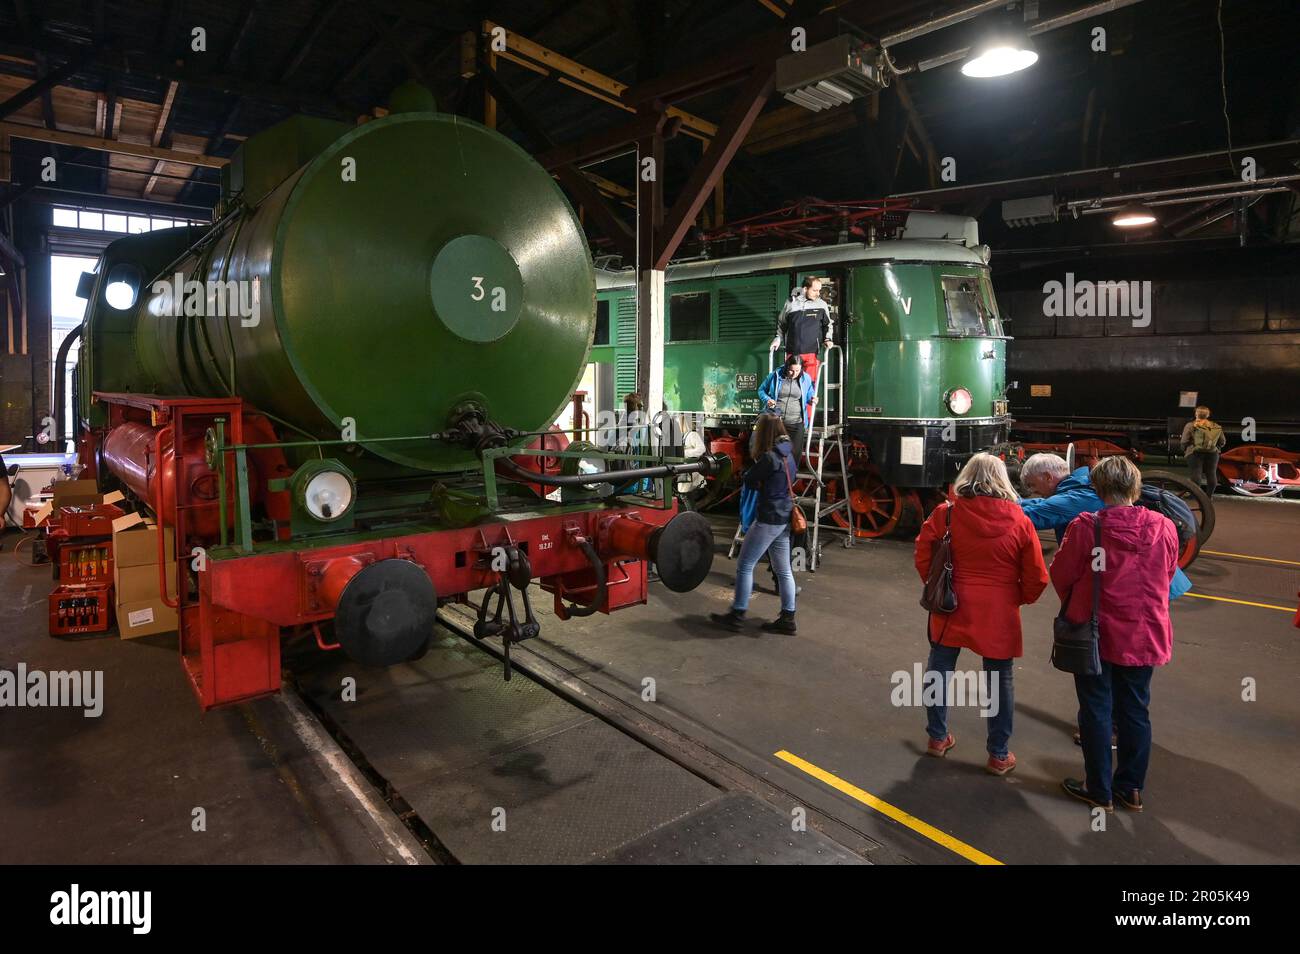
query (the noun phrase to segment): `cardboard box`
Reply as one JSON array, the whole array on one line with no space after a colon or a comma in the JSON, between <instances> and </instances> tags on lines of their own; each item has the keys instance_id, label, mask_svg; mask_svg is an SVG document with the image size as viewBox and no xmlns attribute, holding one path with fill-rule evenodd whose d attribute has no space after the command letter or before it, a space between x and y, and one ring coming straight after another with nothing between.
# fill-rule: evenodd
<instances>
[{"instance_id":1,"label":"cardboard box","mask_svg":"<svg viewBox=\"0 0 1300 954\"><path fill-rule=\"evenodd\" d=\"M114 585L115 599L118 604L148 600L160 600L160 585L157 563L122 567L118 565L114 567ZM166 577L170 596L175 597L176 562L170 561L166 568Z\"/></svg>"},{"instance_id":2,"label":"cardboard box","mask_svg":"<svg viewBox=\"0 0 1300 954\"><path fill-rule=\"evenodd\" d=\"M127 639L176 631L178 627L177 612L157 599L151 599L120 603L116 606L116 620L120 638Z\"/></svg>"},{"instance_id":3,"label":"cardboard box","mask_svg":"<svg viewBox=\"0 0 1300 954\"><path fill-rule=\"evenodd\" d=\"M103 499L94 480L65 480L54 482L51 487L53 494L52 503L55 510L63 506L87 506L101 503Z\"/></svg>"},{"instance_id":4,"label":"cardboard box","mask_svg":"<svg viewBox=\"0 0 1300 954\"><path fill-rule=\"evenodd\" d=\"M130 513L116 519L112 523L112 538L115 564L118 568L147 565L156 565L158 561L158 529L155 525L147 523L139 513ZM165 530L164 551L168 559L174 559L174 534L171 527Z\"/></svg>"}]
</instances>

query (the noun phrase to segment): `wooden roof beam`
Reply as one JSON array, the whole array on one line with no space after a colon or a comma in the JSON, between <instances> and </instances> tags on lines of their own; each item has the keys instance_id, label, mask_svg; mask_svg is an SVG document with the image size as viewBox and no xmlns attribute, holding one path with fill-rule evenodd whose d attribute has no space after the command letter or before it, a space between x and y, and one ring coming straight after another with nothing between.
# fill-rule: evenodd
<instances>
[{"instance_id":1,"label":"wooden roof beam","mask_svg":"<svg viewBox=\"0 0 1300 954\"><path fill-rule=\"evenodd\" d=\"M629 88L627 84L622 83L518 34L506 31L506 51L497 51L498 56L520 65L544 76L551 72L559 73L561 83L628 112L636 112L636 107L623 97L623 92ZM697 138L710 140L717 132L717 125L684 110L670 106L667 113L682 120L682 131ZM482 26L485 42L491 44L492 32L500 25L485 20Z\"/></svg>"},{"instance_id":2,"label":"wooden roof beam","mask_svg":"<svg viewBox=\"0 0 1300 954\"><path fill-rule=\"evenodd\" d=\"M170 140L169 125L172 118L179 85L176 81L171 81L168 86L152 138L152 143L155 147L168 145ZM157 184L159 174L163 171L164 161L160 160L156 163L153 171L146 183L142 193L142 197L148 197Z\"/></svg>"},{"instance_id":3,"label":"wooden roof beam","mask_svg":"<svg viewBox=\"0 0 1300 954\"><path fill-rule=\"evenodd\" d=\"M124 155L217 169L224 167L229 161L218 157L195 154L146 145L106 139L71 132L50 130L35 126L0 121L0 133L6 133L13 137Z\"/></svg>"},{"instance_id":4,"label":"wooden roof beam","mask_svg":"<svg viewBox=\"0 0 1300 954\"><path fill-rule=\"evenodd\" d=\"M33 62L41 75L30 85L0 104L0 120L3 120L39 97L46 97L54 87L61 84L88 65L98 51L98 47L93 46L78 55L72 56L62 66L46 72L43 65L43 56ZM46 120L51 125L52 115L47 115Z\"/></svg>"},{"instance_id":5,"label":"wooden roof beam","mask_svg":"<svg viewBox=\"0 0 1300 954\"><path fill-rule=\"evenodd\" d=\"M653 269L665 269L734 155L747 135L755 120L774 90L774 66L770 64L755 68L736 95L719 130L694 168L671 209L667 214L653 253Z\"/></svg>"}]
</instances>

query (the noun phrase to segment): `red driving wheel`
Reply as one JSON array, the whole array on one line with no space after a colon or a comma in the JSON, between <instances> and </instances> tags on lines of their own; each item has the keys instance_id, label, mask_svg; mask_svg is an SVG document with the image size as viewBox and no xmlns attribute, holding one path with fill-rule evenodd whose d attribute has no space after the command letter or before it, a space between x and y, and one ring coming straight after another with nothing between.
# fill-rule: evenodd
<instances>
[{"instance_id":1,"label":"red driving wheel","mask_svg":"<svg viewBox=\"0 0 1300 954\"><path fill-rule=\"evenodd\" d=\"M868 472L851 475L849 479L848 498L854 536L858 538L874 538L887 535L895 530L903 513L904 501L902 493L896 488L883 482L878 475ZM836 478L827 481L826 501L830 504L842 499L841 482ZM841 510L836 510L831 515L836 525L843 529L850 529L850 518Z\"/></svg>"}]
</instances>

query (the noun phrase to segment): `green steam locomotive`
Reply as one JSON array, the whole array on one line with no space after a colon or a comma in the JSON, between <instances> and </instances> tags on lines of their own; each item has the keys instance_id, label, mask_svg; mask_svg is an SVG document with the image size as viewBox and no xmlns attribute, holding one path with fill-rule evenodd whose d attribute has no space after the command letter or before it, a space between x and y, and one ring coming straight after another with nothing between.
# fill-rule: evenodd
<instances>
[{"instance_id":1,"label":"green steam locomotive","mask_svg":"<svg viewBox=\"0 0 1300 954\"><path fill-rule=\"evenodd\" d=\"M834 345L818 386L831 422L844 424L847 489L837 463L827 466L826 500L849 498L849 508L832 514L836 524L862 538L891 534L909 509L919 516L929 511L970 454L1008 440L1009 423L1005 367L1007 342L990 281L988 247L980 245L973 219L913 212L896 239L684 263L669 268L665 292L664 404L695 422L698 449L731 454L737 474L744 462L748 427L760 408L759 386L782 354L771 350L778 316L786 300L808 275L818 277L832 314ZM608 411L635 387L637 329L634 275L629 272L597 271L597 327L590 359L594 364L597 410ZM715 500L721 488L711 485L698 492Z\"/></svg>"}]
</instances>

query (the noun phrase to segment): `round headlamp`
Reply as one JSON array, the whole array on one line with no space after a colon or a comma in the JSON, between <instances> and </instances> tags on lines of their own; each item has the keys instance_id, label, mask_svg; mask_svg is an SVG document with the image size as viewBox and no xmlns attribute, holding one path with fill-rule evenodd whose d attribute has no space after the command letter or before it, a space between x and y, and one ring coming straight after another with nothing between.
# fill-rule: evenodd
<instances>
[{"instance_id":1,"label":"round headlamp","mask_svg":"<svg viewBox=\"0 0 1300 954\"><path fill-rule=\"evenodd\" d=\"M345 516L350 510L355 500L355 483L349 471L335 460L316 460L303 465L294 475L292 483L294 501L300 512L314 520L324 523L333 522Z\"/></svg>"},{"instance_id":2,"label":"round headlamp","mask_svg":"<svg viewBox=\"0 0 1300 954\"><path fill-rule=\"evenodd\" d=\"M959 387L950 390L944 396L944 402L949 411L956 415L963 415L970 411L973 405L973 398L969 390L963 387Z\"/></svg>"}]
</instances>

